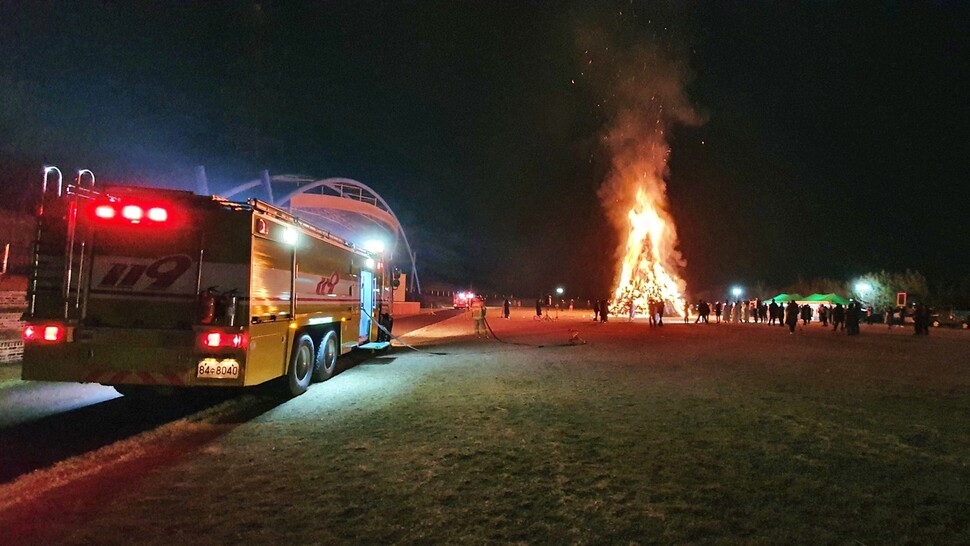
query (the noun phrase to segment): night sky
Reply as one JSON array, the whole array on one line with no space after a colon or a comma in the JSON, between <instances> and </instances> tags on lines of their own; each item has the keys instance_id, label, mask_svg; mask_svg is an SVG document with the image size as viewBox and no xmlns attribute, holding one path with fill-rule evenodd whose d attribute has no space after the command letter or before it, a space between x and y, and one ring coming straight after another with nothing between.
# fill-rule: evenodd
<instances>
[{"instance_id":1,"label":"night sky","mask_svg":"<svg viewBox=\"0 0 970 546\"><path fill-rule=\"evenodd\" d=\"M670 148L667 194L687 266L683 274L692 292L757 281L781 286L806 277L849 278L869 271L914 269L934 280L952 281L970 275L970 4L965 2L851 3L682 2L671 4L628 2L315 2L135 3L27 2L0 0L0 201L9 208L27 209L43 163L92 169L100 180L194 189L193 167L204 164L214 192L257 177L261 171L355 178L380 192L400 219L417 254L421 279L531 294L562 284L574 295L605 294L613 277L617 239L597 194L611 167L603 137L616 119L619 82L629 73L680 98L683 115L667 121L666 141ZM642 54L676 68L658 75Z\"/></svg>"}]
</instances>

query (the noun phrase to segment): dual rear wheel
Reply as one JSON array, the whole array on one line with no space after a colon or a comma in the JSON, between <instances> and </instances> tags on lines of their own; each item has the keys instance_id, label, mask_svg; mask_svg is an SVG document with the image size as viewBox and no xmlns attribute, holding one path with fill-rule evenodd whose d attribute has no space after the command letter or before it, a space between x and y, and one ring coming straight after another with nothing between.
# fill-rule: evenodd
<instances>
[{"instance_id":1,"label":"dual rear wheel","mask_svg":"<svg viewBox=\"0 0 970 546\"><path fill-rule=\"evenodd\" d=\"M305 393L312 381L325 381L333 376L336 369L336 362L338 353L336 332L328 330L321 339L319 345L315 344L311 336L307 334L301 335L295 342L287 374L287 384L289 393L292 397Z\"/></svg>"},{"instance_id":2,"label":"dual rear wheel","mask_svg":"<svg viewBox=\"0 0 970 546\"><path fill-rule=\"evenodd\" d=\"M336 332L328 331L322 339L317 349L313 377L314 381L321 382L329 379L335 374L338 352Z\"/></svg>"}]
</instances>

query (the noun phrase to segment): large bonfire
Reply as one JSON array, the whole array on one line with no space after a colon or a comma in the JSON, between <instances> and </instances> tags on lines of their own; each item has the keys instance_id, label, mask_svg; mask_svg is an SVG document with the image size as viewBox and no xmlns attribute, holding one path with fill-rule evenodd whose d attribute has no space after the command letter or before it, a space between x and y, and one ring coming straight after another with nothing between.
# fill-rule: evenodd
<instances>
[{"instance_id":1,"label":"large bonfire","mask_svg":"<svg viewBox=\"0 0 970 546\"><path fill-rule=\"evenodd\" d=\"M634 312L639 315L648 314L649 302L663 302L667 310L683 314L684 309L683 296L686 286L679 274L685 263L677 249L677 234L673 219L667 210L666 187L663 176L666 171L666 159L670 151L662 141L649 143L644 147L642 142L625 139L625 145L638 151L636 161L623 165L614 164L614 172L608 186L611 199L608 203L614 223L620 233L620 245L618 249L619 269L610 307L612 314L629 314L632 305Z\"/></svg>"},{"instance_id":2,"label":"large bonfire","mask_svg":"<svg viewBox=\"0 0 970 546\"><path fill-rule=\"evenodd\" d=\"M667 313L684 313L686 284L681 275L686 264L679 251L676 227L668 208L666 189L670 151L666 136L667 125L672 122L695 123L697 117L688 104L682 90L682 72L654 52L639 51L637 70L627 70L623 79L617 82L615 88L617 109L613 123L604 139L612 160L612 170L599 192L607 214L620 234L620 244L617 250L618 270L609 310L614 314L627 315L632 311L639 315L649 314L650 302L663 302Z\"/></svg>"},{"instance_id":3,"label":"large bonfire","mask_svg":"<svg viewBox=\"0 0 970 546\"><path fill-rule=\"evenodd\" d=\"M635 314L647 314L650 302L662 302L680 314L684 311L683 295L686 284L677 274L679 264L675 260L680 254L671 247L677 242L675 228L669 216L650 196L647 190L641 187L636 191L636 199L628 213L629 231L623 250L618 281L612 295L611 312L615 314L629 313L632 304Z\"/></svg>"}]
</instances>

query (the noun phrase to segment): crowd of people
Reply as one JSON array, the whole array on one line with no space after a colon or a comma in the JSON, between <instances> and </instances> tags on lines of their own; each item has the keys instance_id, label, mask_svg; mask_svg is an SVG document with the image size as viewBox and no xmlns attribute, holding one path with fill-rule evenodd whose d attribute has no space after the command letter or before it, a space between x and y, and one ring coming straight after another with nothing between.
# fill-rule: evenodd
<instances>
[{"instance_id":1,"label":"crowd of people","mask_svg":"<svg viewBox=\"0 0 970 546\"><path fill-rule=\"evenodd\" d=\"M779 303L774 300L767 302L758 299L749 301L737 300L723 303L719 301L712 304L702 299L692 306L685 301L685 324L689 321L691 314L695 316L694 323L710 323L709 315L713 309L715 325L723 322L740 323L764 323L768 325L787 326L792 335L800 320L803 327L807 326L814 320L818 320L823 328L827 328L831 324L832 331L844 332L848 335L859 335L859 324L864 322L870 325L878 323L886 324L890 329L895 325L904 325L906 316L911 316L916 335L928 335L930 320L929 307L919 302L909 311L904 307L888 306L881 314L871 306L864 306L856 301L850 301L845 307L842 303L828 304L799 304L793 301Z\"/></svg>"},{"instance_id":2,"label":"crowd of people","mask_svg":"<svg viewBox=\"0 0 970 546\"><path fill-rule=\"evenodd\" d=\"M784 302L753 300L718 301L713 304L701 299L695 304L684 301L684 324L694 317L694 323L716 324L725 323L759 323L770 325L786 326L793 335L801 320L802 327L807 327L816 319L824 329L830 326L833 332L844 332L848 335L859 335L859 324L885 324L891 329L906 323L906 317L911 317L916 335L929 335L930 311L926 305L918 303L911 308L887 306L882 312L878 312L871 306L864 306L856 301L850 301L847 306L841 303L799 304L795 301ZM469 307L475 323L475 335L487 337L484 300L479 296ZM664 301L650 300L646 312L650 327L662 326L666 305ZM594 300L592 304L593 320L603 323L608 321L610 305L610 300ZM549 319L548 314L543 317L543 300L537 299L535 305L535 320ZM510 301L505 299L502 306L502 318L510 319ZM634 320L639 310L630 305L630 321ZM574 309L571 301L568 309ZM715 318L710 318L712 312Z\"/></svg>"}]
</instances>

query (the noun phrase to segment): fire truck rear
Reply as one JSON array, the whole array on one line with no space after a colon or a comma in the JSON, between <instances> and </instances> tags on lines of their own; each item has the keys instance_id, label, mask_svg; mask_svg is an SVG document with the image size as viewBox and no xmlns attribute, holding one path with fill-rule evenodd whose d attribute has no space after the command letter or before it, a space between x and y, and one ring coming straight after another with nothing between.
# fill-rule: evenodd
<instances>
[{"instance_id":1,"label":"fire truck rear","mask_svg":"<svg viewBox=\"0 0 970 546\"><path fill-rule=\"evenodd\" d=\"M313 380L324 381L334 374L338 356L357 348L382 349L388 345L385 334L378 338L377 318L390 316L391 299L382 263L369 253L258 199L242 203L180 191L124 187L95 188L79 179L65 188L49 186L45 177L38 217L24 334L23 380L103 383L126 395L180 387L243 387L277 380L292 395L302 394Z\"/></svg>"}]
</instances>

